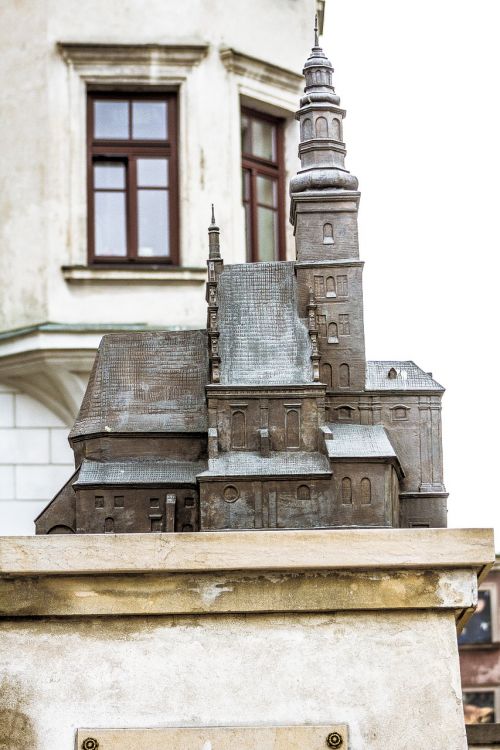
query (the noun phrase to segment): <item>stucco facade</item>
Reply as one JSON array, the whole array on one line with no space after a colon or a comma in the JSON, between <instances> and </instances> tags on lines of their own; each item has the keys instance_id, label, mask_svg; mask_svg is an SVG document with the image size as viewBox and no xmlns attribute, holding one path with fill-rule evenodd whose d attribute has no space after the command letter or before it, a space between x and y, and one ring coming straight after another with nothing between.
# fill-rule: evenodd
<instances>
[{"instance_id":1,"label":"stucco facade","mask_svg":"<svg viewBox=\"0 0 500 750\"><path fill-rule=\"evenodd\" d=\"M236 2L215 5L191 0L180 5L172 0L130 0L125 9L116 3L39 1L5 3L1 9L2 73L3 84L0 140L3 156L0 168L0 381L4 397L0 406L0 471L4 477L0 527L3 533L33 533L31 519L52 495L59 462L67 463L67 451L39 456L38 490L26 492L14 480L29 459L9 447L23 442L22 425L10 416L11 396L33 405L34 414L27 425L47 430L68 428L75 418L97 345L104 331L152 328L198 327L204 322L205 224L198 217L208 215L210 203L216 203L219 223L225 228L223 254L228 263L245 261L245 237L241 171L240 114L242 105L284 119L284 161L286 181L296 172L298 135L294 114L303 83L300 72L305 50L310 46L312 18L318 4L315 0ZM90 267L87 262L86 124L85 103L88 90L177 91L178 105L179 218L180 262L179 266ZM292 257L292 228L286 228L286 255Z\"/></svg>"}]
</instances>

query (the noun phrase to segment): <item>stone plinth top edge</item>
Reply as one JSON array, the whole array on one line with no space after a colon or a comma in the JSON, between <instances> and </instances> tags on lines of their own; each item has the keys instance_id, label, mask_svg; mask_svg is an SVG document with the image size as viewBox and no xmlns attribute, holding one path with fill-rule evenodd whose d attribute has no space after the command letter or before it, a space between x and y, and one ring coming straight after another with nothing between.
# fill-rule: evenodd
<instances>
[{"instance_id":1,"label":"stone plinth top edge","mask_svg":"<svg viewBox=\"0 0 500 750\"><path fill-rule=\"evenodd\" d=\"M108 574L209 572L221 571L394 570L414 569L431 570L465 568L474 569L481 578L495 561L493 529L336 529L332 530L269 530L171 534L163 533L100 535L0 537L0 576L15 576Z\"/></svg>"}]
</instances>

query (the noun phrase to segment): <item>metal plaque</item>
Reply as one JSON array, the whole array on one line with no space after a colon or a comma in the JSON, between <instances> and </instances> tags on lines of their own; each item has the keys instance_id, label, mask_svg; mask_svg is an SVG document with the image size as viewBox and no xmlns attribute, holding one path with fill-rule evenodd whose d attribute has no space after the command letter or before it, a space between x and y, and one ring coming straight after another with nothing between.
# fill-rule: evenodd
<instances>
[{"instance_id":1,"label":"metal plaque","mask_svg":"<svg viewBox=\"0 0 500 750\"><path fill-rule=\"evenodd\" d=\"M177 727L146 729L80 729L77 733L77 750L139 750L143 748L150 750L215 750L324 750L328 748L335 750L348 750L348 736L347 725L329 725L241 727Z\"/></svg>"}]
</instances>

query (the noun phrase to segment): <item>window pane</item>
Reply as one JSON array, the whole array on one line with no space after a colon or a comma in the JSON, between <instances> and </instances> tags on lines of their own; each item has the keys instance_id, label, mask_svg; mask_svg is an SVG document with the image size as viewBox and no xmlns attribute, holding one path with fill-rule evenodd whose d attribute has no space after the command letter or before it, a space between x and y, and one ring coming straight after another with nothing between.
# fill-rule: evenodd
<instances>
[{"instance_id":1,"label":"window pane","mask_svg":"<svg viewBox=\"0 0 500 750\"><path fill-rule=\"evenodd\" d=\"M273 261L277 259L277 214L273 209L258 207L257 211L258 231L258 252L260 261Z\"/></svg>"},{"instance_id":2,"label":"window pane","mask_svg":"<svg viewBox=\"0 0 500 750\"><path fill-rule=\"evenodd\" d=\"M252 119L252 151L253 155L269 160L276 161L276 147L275 143L276 137L276 130L275 126L268 122L262 120Z\"/></svg>"},{"instance_id":3,"label":"window pane","mask_svg":"<svg viewBox=\"0 0 500 750\"><path fill-rule=\"evenodd\" d=\"M113 101L94 101L94 137L98 139L128 139L129 135L128 114L128 109L129 105L127 102Z\"/></svg>"},{"instance_id":4,"label":"window pane","mask_svg":"<svg viewBox=\"0 0 500 750\"><path fill-rule=\"evenodd\" d=\"M250 119L245 115L241 115L241 130L242 148L242 152L249 154L251 153L251 123Z\"/></svg>"},{"instance_id":5,"label":"window pane","mask_svg":"<svg viewBox=\"0 0 500 750\"><path fill-rule=\"evenodd\" d=\"M136 101L132 103L132 136L134 139L159 140L166 140L167 136L167 106L166 102L156 102Z\"/></svg>"},{"instance_id":6,"label":"window pane","mask_svg":"<svg viewBox=\"0 0 500 750\"><path fill-rule=\"evenodd\" d=\"M277 180L259 175L256 177L257 187L257 199L258 203L263 203L269 206L276 207L277 203Z\"/></svg>"},{"instance_id":7,"label":"window pane","mask_svg":"<svg viewBox=\"0 0 500 750\"><path fill-rule=\"evenodd\" d=\"M115 162L99 162L94 165L94 187L99 188L112 189L114 188L125 189L125 165Z\"/></svg>"},{"instance_id":8,"label":"window pane","mask_svg":"<svg viewBox=\"0 0 500 750\"><path fill-rule=\"evenodd\" d=\"M141 187L168 187L168 173L167 169L168 159L137 159L137 184Z\"/></svg>"},{"instance_id":9,"label":"window pane","mask_svg":"<svg viewBox=\"0 0 500 750\"><path fill-rule=\"evenodd\" d=\"M94 201L95 211L95 255L100 256L126 256L127 252L126 243L126 221L125 192L96 192Z\"/></svg>"},{"instance_id":10,"label":"window pane","mask_svg":"<svg viewBox=\"0 0 500 750\"><path fill-rule=\"evenodd\" d=\"M496 719L494 707L494 693L491 689L487 691L467 692L463 692L464 719L466 724L490 723L494 723Z\"/></svg>"},{"instance_id":11,"label":"window pane","mask_svg":"<svg viewBox=\"0 0 500 750\"><path fill-rule=\"evenodd\" d=\"M476 611L463 629L459 637L459 645L472 644L488 643L492 641L491 614L491 599L489 590L478 591L478 602Z\"/></svg>"},{"instance_id":12,"label":"window pane","mask_svg":"<svg viewBox=\"0 0 500 750\"><path fill-rule=\"evenodd\" d=\"M243 201L249 201L250 199L251 174L249 170L243 170Z\"/></svg>"},{"instance_id":13,"label":"window pane","mask_svg":"<svg viewBox=\"0 0 500 750\"><path fill-rule=\"evenodd\" d=\"M138 190L138 256L143 257L159 256L164 257L169 255L168 238L168 190Z\"/></svg>"}]
</instances>

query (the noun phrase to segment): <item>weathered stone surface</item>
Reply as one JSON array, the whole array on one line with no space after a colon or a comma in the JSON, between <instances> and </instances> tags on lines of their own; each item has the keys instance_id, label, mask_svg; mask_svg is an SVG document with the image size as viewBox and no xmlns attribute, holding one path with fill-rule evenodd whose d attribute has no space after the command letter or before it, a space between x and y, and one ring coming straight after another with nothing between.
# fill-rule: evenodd
<instances>
[{"instance_id":1,"label":"weathered stone surface","mask_svg":"<svg viewBox=\"0 0 500 750\"><path fill-rule=\"evenodd\" d=\"M2 679L1 710L19 709L34 736L29 750L66 750L73 747L77 727L98 728L142 728L175 725L240 725L346 723L349 728L351 750L415 750L416 744L439 750L465 750L466 745L461 703L454 614L420 611L416 612L391 612L231 616L74 618L3 620L0 625L0 668Z\"/></svg>"},{"instance_id":2,"label":"weathered stone surface","mask_svg":"<svg viewBox=\"0 0 500 750\"><path fill-rule=\"evenodd\" d=\"M491 566L495 559L492 529L340 529L336 530L320 530L216 532L196 534L157 534L14 537L0 537L0 576L26 576L46 574L83 574L90 573L219 571L238 570L340 570L472 568L481 571Z\"/></svg>"},{"instance_id":3,"label":"weathered stone surface","mask_svg":"<svg viewBox=\"0 0 500 750\"><path fill-rule=\"evenodd\" d=\"M0 539L0 620L0 714L8 729L1 737L7 750L20 750L23 731L30 750L65 750L73 746L78 727L96 737L101 729L142 729L167 727L313 725L347 724L350 750L415 750L416 743L439 750L466 750L461 700L455 621L474 608L477 577L495 559L491 532L478 530L338 530L324 531L55 536ZM104 733L101 750L115 750Z\"/></svg>"},{"instance_id":4,"label":"weathered stone surface","mask_svg":"<svg viewBox=\"0 0 500 750\"><path fill-rule=\"evenodd\" d=\"M208 574L203 573L130 574L89 576L45 575L34 577L20 577L0 578L0 616L55 616L191 614L271 612L314 612L406 609L410 610L431 608L455 611L458 618L477 603L476 575L472 569L449 571L393 571L351 572L329 571L285 573L275 571Z\"/></svg>"}]
</instances>

